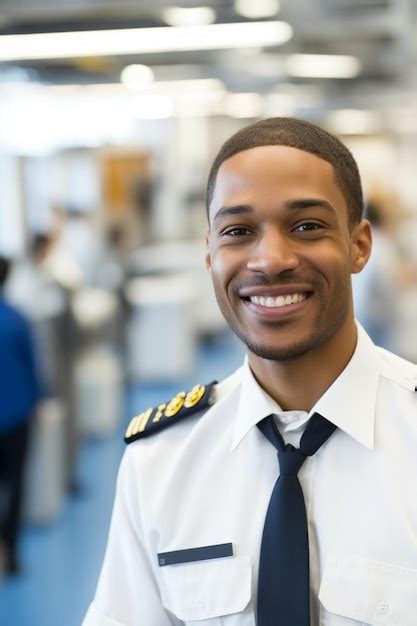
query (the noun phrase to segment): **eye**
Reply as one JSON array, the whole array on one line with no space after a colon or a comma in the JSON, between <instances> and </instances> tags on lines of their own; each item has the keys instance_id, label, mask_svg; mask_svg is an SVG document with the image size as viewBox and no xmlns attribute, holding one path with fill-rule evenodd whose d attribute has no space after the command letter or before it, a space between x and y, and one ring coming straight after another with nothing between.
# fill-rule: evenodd
<instances>
[{"instance_id":1,"label":"eye","mask_svg":"<svg viewBox=\"0 0 417 626\"><path fill-rule=\"evenodd\" d=\"M317 223L313 222L305 222L300 224L293 230L296 232L309 232L324 228L323 227L323 226Z\"/></svg>"},{"instance_id":2,"label":"eye","mask_svg":"<svg viewBox=\"0 0 417 626\"><path fill-rule=\"evenodd\" d=\"M228 229L227 229L221 234L224 235L234 237L238 237L245 236L251 234L251 232L248 228L244 227L233 227Z\"/></svg>"}]
</instances>

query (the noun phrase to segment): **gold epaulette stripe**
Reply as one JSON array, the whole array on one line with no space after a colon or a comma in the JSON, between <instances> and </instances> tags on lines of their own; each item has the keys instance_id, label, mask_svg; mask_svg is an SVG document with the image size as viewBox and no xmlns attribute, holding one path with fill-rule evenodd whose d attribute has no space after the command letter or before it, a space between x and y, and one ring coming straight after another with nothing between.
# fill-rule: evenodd
<instances>
[{"instance_id":1,"label":"gold epaulette stripe","mask_svg":"<svg viewBox=\"0 0 417 626\"><path fill-rule=\"evenodd\" d=\"M185 417L192 414L197 410L202 410L210 405L212 387L217 383L214 382L207 386L197 385L187 393L182 391L177 394L167 403L160 404L157 408L149 408L132 419L127 429L124 440L128 443L162 428L172 422L170 418Z\"/></svg>"},{"instance_id":2,"label":"gold epaulette stripe","mask_svg":"<svg viewBox=\"0 0 417 626\"><path fill-rule=\"evenodd\" d=\"M137 433L142 432L145 430L148 421L152 413L153 409L149 407L142 416L142 417L138 425L137 432Z\"/></svg>"},{"instance_id":3,"label":"gold epaulette stripe","mask_svg":"<svg viewBox=\"0 0 417 626\"><path fill-rule=\"evenodd\" d=\"M152 422L155 423L159 422L164 413L164 411L167 405L165 404L167 403L162 403L164 404L159 405L155 415L153 418Z\"/></svg>"},{"instance_id":4,"label":"gold epaulette stripe","mask_svg":"<svg viewBox=\"0 0 417 626\"><path fill-rule=\"evenodd\" d=\"M125 436L127 438L145 430L148 421L152 413L153 409L149 408L144 412L133 418L130 423Z\"/></svg>"},{"instance_id":5,"label":"gold epaulette stripe","mask_svg":"<svg viewBox=\"0 0 417 626\"><path fill-rule=\"evenodd\" d=\"M186 392L179 392L168 404L163 414L167 417L172 417L176 415L181 409L183 407L186 396Z\"/></svg>"},{"instance_id":6,"label":"gold epaulette stripe","mask_svg":"<svg viewBox=\"0 0 417 626\"><path fill-rule=\"evenodd\" d=\"M131 421L129 424L128 428L125 435L125 438L129 438L132 434L132 432L138 418L136 415Z\"/></svg>"},{"instance_id":7,"label":"gold epaulette stripe","mask_svg":"<svg viewBox=\"0 0 417 626\"><path fill-rule=\"evenodd\" d=\"M200 385L196 385L187 395L184 401L184 406L187 408L191 408L198 404L204 394L206 389L205 386Z\"/></svg>"}]
</instances>

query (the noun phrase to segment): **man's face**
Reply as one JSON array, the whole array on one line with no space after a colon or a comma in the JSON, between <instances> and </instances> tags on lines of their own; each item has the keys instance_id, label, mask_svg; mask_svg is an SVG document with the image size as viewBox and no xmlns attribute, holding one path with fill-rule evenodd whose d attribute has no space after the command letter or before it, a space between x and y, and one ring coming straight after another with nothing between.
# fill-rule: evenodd
<instances>
[{"instance_id":1,"label":"man's face","mask_svg":"<svg viewBox=\"0 0 417 626\"><path fill-rule=\"evenodd\" d=\"M350 274L362 270L369 255L370 237L368 224L363 222L352 229L349 225L346 201L335 181L332 165L312 154L287 146L265 146L243 151L225 161L219 169L210 212L210 228L207 238L207 265L210 270L218 303L228 324L254 354L266 359L285 360L297 358L323 344L353 318Z\"/></svg>"}]
</instances>

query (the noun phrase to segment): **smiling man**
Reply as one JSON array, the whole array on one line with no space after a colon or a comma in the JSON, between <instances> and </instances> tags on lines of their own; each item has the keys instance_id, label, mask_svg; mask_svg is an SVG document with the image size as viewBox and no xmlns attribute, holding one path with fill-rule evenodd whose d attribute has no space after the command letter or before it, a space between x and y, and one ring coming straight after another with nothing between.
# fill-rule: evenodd
<instances>
[{"instance_id":1,"label":"smiling man","mask_svg":"<svg viewBox=\"0 0 417 626\"><path fill-rule=\"evenodd\" d=\"M208 225L206 261L219 305L229 325L247 347L244 366L221 383L199 386L133 418L125 437L129 445L120 470L109 541L96 595L84 622L85 626L161 626L205 624L209 626L345 626L369 624L414 625L417 593L417 501L415 494L417 427L417 367L376 346L354 319L350 274L362 271L371 251L370 224L362 218L363 201L359 174L353 156L339 140L311 123L289 118L272 118L242 129L223 145L211 169L207 191Z\"/></svg>"}]
</instances>

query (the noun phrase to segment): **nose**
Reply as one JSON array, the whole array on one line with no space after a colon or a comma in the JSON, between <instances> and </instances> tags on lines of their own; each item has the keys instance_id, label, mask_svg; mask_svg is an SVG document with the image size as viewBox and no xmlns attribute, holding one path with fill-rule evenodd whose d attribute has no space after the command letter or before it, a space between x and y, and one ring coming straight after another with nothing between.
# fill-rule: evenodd
<instances>
[{"instance_id":1,"label":"nose","mask_svg":"<svg viewBox=\"0 0 417 626\"><path fill-rule=\"evenodd\" d=\"M266 229L258 239L253 249L247 264L248 269L255 272L261 272L267 274L276 275L288 270L294 270L299 266L300 262L296 249L296 242L292 241L289 237L278 228L272 226Z\"/></svg>"}]
</instances>

